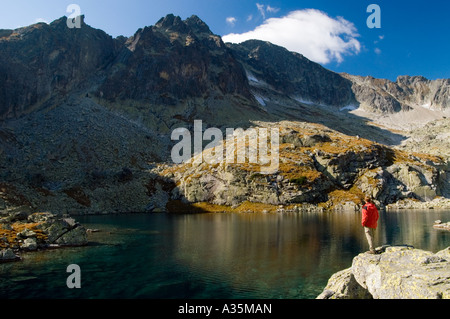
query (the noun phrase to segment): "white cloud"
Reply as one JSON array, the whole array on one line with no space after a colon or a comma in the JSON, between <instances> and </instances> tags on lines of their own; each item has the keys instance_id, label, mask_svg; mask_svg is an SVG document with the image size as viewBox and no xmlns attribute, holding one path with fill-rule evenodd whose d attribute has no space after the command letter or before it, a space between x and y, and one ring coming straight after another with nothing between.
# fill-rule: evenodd
<instances>
[{"instance_id":1,"label":"white cloud","mask_svg":"<svg viewBox=\"0 0 450 319\"><path fill-rule=\"evenodd\" d=\"M292 11L284 17L267 19L264 23L252 31L240 34L229 34L222 37L225 42L240 43L250 39L257 39L270 42L284 47L291 51L294 51L302 54L309 59L316 62L326 64L332 61L343 62L343 55L354 54L358 54L361 49L361 45L357 38L359 35L354 24L341 17L336 18L332 18L322 11L312 9ZM263 5L257 4L258 10Z\"/></svg>"},{"instance_id":2,"label":"white cloud","mask_svg":"<svg viewBox=\"0 0 450 319\"><path fill-rule=\"evenodd\" d=\"M375 39L374 44L376 44L383 40L385 37L384 35L382 35L378 36L378 38L380 40L376 40Z\"/></svg>"},{"instance_id":3,"label":"white cloud","mask_svg":"<svg viewBox=\"0 0 450 319\"><path fill-rule=\"evenodd\" d=\"M256 4L257 8L260 13L265 20L265 12L264 5L257 3Z\"/></svg>"},{"instance_id":4,"label":"white cloud","mask_svg":"<svg viewBox=\"0 0 450 319\"><path fill-rule=\"evenodd\" d=\"M228 17L227 16L226 21L229 25L234 26L237 21L238 20L234 17Z\"/></svg>"},{"instance_id":5,"label":"white cloud","mask_svg":"<svg viewBox=\"0 0 450 319\"><path fill-rule=\"evenodd\" d=\"M267 5L266 10L268 12L272 13L276 13L281 9L273 7L272 7L269 5Z\"/></svg>"},{"instance_id":6,"label":"white cloud","mask_svg":"<svg viewBox=\"0 0 450 319\"><path fill-rule=\"evenodd\" d=\"M375 48L374 51L377 55L380 55L382 53L381 49L377 48Z\"/></svg>"},{"instance_id":7,"label":"white cloud","mask_svg":"<svg viewBox=\"0 0 450 319\"><path fill-rule=\"evenodd\" d=\"M269 5L266 6L263 4L256 3L257 8L259 12L263 18L264 20L266 17L266 12L271 13L276 13L281 9L273 7L272 7Z\"/></svg>"}]
</instances>

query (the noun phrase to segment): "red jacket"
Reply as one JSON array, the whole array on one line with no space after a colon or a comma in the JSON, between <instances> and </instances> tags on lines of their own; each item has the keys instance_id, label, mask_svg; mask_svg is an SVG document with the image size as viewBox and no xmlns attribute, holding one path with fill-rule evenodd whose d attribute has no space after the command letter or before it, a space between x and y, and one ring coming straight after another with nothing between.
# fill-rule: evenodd
<instances>
[{"instance_id":1,"label":"red jacket","mask_svg":"<svg viewBox=\"0 0 450 319\"><path fill-rule=\"evenodd\" d=\"M378 225L377 224L379 218L379 214L378 210L374 204L372 203L366 203L363 208L362 211L362 226L365 227L376 229Z\"/></svg>"}]
</instances>

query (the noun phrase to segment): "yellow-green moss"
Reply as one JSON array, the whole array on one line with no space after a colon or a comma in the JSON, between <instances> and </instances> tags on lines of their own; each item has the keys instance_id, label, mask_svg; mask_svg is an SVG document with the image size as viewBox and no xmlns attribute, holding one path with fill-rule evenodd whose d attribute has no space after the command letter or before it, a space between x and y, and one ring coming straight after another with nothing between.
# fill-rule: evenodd
<instances>
[{"instance_id":1,"label":"yellow-green moss","mask_svg":"<svg viewBox=\"0 0 450 319\"><path fill-rule=\"evenodd\" d=\"M17 234L23 232L21 231L28 230L33 231L36 235L36 239L44 241L48 239L48 237L42 230L37 227L42 224L42 222L36 223L27 223L17 222L10 225L12 229L11 230L0 228L0 238L6 238L6 242L0 240L0 248L7 248L11 246L15 246L19 241Z\"/></svg>"}]
</instances>

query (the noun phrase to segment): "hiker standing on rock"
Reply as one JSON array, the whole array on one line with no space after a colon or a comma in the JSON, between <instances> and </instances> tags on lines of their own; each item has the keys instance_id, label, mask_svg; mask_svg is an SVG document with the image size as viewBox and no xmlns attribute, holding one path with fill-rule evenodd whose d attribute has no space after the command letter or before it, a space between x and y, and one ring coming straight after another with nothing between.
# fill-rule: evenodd
<instances>
[{"instance_id":1,"label":"hiker standing on rock","mask_svg":"<svg viewBox=\"0 0 450 319\"><path fill-rule=\"evenodd\" d=\"M374 240L374 236L375 230L378 225L379 213L377 208L373 202L370 196L366 196L365 199L366 204L362 207L362 225L364 228L366 237L369 244L369 249L370 249L369 253L375 254Z\"/></svg>"}]
</instances>

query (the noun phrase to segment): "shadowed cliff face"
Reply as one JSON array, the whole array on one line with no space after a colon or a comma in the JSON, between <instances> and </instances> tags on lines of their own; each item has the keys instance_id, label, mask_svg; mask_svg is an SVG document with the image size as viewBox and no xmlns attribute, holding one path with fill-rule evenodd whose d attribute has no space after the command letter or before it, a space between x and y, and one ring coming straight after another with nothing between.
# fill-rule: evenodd
<instances>
[{"instance_id":1,"label":"shadowed cliff face","mask_svg":"<svg viewBox=\"0 0 450 319\"><path fill-rule=\"evenodd\" d=\"M46 103L57 104L59 99L65 97L93 75L98 70L103 68L111 62L115 55L115 41L103 31L94 29L83 23L81 28L68 29L65 17L50 24L41 23L7 32L0 32L0 119L15 118L42 106Z\"/></svg>"},{"instance_id":2,"label":"shadowed cliff face","mask_svg":"<svg viewBox=\"0 0 450 319\"><path fill-rule=\"evenodd\" d=\"M337 107L341 107L356 103L352 90L352 83L338 74L330 71L298 54L270 43L257 40L250 40L240 44L228 44L235 54L240 62L244 65L251 78L257 79L261 79L275 90L289 97L302 101L333 106Z\"/></svg>"},{"instance_id":3,"label":"shadowed cliff face","mask_svg":"<svg viewBox=\"0 0 450 319\"><path fill-rule=\"evenodd\" d=\"M205 98L210 95L217 95L236 94L251 99L246 78L243 68L234 58L219 36L213 34L205 23L195 16L183 21L178 17L168 15L153 26L138 30L135 35L127 40L117 58L113 67L106 80L97 92L100 97L109 100L123 99L144 100L154 104L163 104L174 105L188 98Z\"/></svg>"}]
</instances>

